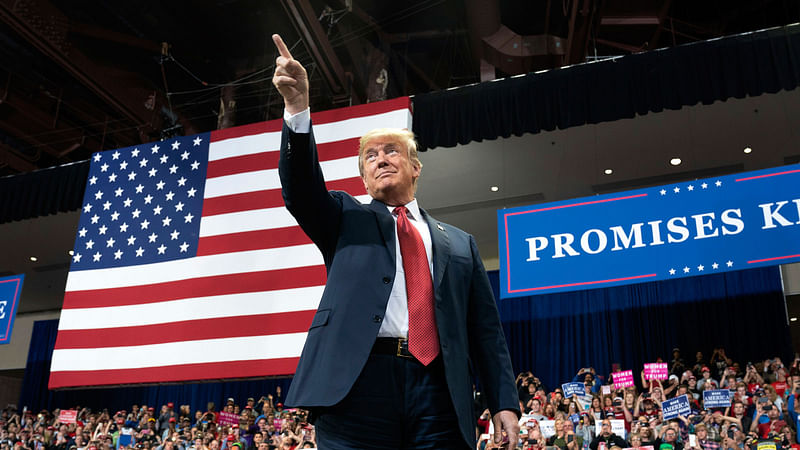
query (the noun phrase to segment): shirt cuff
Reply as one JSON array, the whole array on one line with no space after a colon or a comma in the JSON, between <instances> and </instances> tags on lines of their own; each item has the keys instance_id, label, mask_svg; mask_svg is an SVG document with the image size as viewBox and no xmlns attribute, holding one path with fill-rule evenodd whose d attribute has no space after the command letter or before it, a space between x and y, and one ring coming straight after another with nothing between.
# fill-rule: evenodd
<instances>
[{"instance_id":1,"label":"shirt cuff","mask_svg":"<svg viewBox=\"0 0 800 450\"><path fill-rule=\"evenodd\" d=\"M284 110L284 120L289 128L296 133L309 133L311 120L310 115L310 108L306 108L306 109L293 115L288 112L289 111Z\"/></svg>"}]
</instances>

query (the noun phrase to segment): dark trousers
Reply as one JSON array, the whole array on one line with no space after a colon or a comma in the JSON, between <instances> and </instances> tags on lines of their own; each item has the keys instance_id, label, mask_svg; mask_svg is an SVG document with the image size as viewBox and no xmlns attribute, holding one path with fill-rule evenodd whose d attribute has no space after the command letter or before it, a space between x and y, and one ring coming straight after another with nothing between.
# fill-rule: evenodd
<instances>
[{"instance_id":1,"label":"dark trousers","mask_svg":"<svg viewBox=\"0 0 800 450\"><path fill-rule=\"evenodd\" d=\"M461 435L456 414L447 388L441 356L426 367L416 360L381 354L371 354L362 372L348 395L338 405L314 411L317 416L315 423L318 447L322 450L357 449L459 449L470 448Z\"/></svg>"}]
</instances>

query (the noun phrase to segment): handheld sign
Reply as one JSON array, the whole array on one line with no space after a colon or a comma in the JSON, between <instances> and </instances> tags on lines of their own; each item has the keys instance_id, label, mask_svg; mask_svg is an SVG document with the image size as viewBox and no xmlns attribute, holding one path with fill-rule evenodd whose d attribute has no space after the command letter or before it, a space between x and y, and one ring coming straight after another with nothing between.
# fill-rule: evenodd
<instances>
[{"instance_id":1,"label":"handheld sign","mask_svg":"<svg viewBox=\"0 0 800 450\"><path fill-rule=\"evenodd\" d=\"M705 409L731 406L731 391L727 389L723 389L719 390L707 390L703 391L703 405Z\"/></svg>"},{"instance_id":2,"label":"handheld sign","mask_svg":"<svg viewBox=\"0 0 800 450\"><path fill-rule=\"evenodd\" d=\"M562 388L565 398L571 398L574 394L581 395L585 393L585 388L583 383L577 382L571 382L562 384Z\"/></svg>"},{"instance_id":3,"label":"handheld sign","mask_svg":"<svg viewBox=\"0 0 800 450\"><path fill-rule=\"evenodd\" d=\"M22 287L24 275L17 275L8 277L0 277L0 344L6 344L10 342L16 312Z\"/></svg>"},{"instance_id":4,"label":"handheld sign","mask_svg":"<svg viewBox=\"0 0 800 450\"><path fill-rule=\"evenodd\" d=\"M667 380L669 376L667 365L667 363L645 363L644 366L644 374L645 380Z\"/></svg>"},{"instance_id":5,"label":"handheld sign","mask_svg":"<svg viewBox=\"0 0 800 450\"><path fill-rule=\"evenodd\" d=\"M69 424L76 423L77 414L78 410L61 410L59 414L58 421L63 424Z\"/></svg>"},{"instance_id":6,"label":"handheld sign","mask_svg":"<svg viewBox=\"0 0 800 450\"><path fill-rule=\"evenodd\" d=\"M226 425L230 426L236 424L238 425L239 421L239 416L236 414L224 412L219 412L219 425Z\"/></svg>"},{"instance_id":7,"label":"handheld sign","mask_svg":"<svg viewBox=\"0 0 800 450\"><path fill-rule=\"evenodd\" d=\"M613 373L612 375L615 389L622 389L627 387L634 386L633 375L631 370L626 370L628 371L624 371Z\"/></svg>"},{"instance_id":8,"label":"handheld sign","mask_svg":"<svg viewBox=\"0 0 800 450\"><path fill-rule=\"evenodd\" d=\"M550 438L556 434L555 425L555 420L545 420L539 422L539 427L542 434L545 438Z\"/></svg>"},{"instance_id":9,"label":"handheld sign","mask_svg":"<svg viewBox=\"0 0 800 450\"><path fill-rule=\"evenodd\" d=\"M625 420L617 419L610 419L612 433L623 438L626 438ZM595 435L599 436L602 432L601 428L602 424L598 419L595 423Z\"/></svg>"},{"instance_id":10,"label":"handheld sign","mask_svg":"<svg viewBox=\"0 0 800 450\"><path fill-rule=\"evenodd\" d=\"M684 395L667 400L662 403L663 420L667 420L681 416L688 416L691 412L691 408L689 402L688 397L685 393Z\"/></svg>"}]
</instances>

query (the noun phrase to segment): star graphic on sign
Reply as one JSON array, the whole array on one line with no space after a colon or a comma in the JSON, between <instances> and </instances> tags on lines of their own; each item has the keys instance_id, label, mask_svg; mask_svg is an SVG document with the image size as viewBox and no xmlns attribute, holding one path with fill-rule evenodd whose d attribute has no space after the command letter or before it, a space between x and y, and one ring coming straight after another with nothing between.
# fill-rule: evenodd
<instances>
[{"instance_id":1,"label":"star graphic on sign","mask_svg":"<svg viewBox=\"0 0 800 450\"><path fill-rule=\"evenodd\" d=\"M701 184L702 189L707 189L708 185L708 184L704 182L704 183Z\"/></svg>"},{"instance_id":2,"label":"star graphic on sign","mask_svg":"<svg viewBox=\"0 0 800 450\"><path fill-rule=\"evenodd\" d=\"M172 219L169 217L164 217L166 218L162 219L162 226L166 227L170 225Z\"/></svg>"},{"instance_id":3,"label":"star graphic on sign","mask_svg":"<svg viewBox=\"0 0 800 450\"><path fill-rule=\"evenodd\" d=\"M185 152L181 154L181 160L188 160L189 154L189 153L185 151Z\"/></svg>"},{"instance_id":4,"label":"star graphic on sign","mask_svg":"<svg viewBox=\"0 0 800 450\"><path fill-rule=\"evenodd\" d=\"M96 176L92 176L89 180L90 185L95 185L97 181L97 177Z\"/></svg>"},{"instance_id":5,"label":"star graphic on sign","mask_svg":"<svg viewBox=\"0 0 800 450\"><path fill-rule=\"evenodd\" d=\"M156 184L157 190L163 190L165 184L163 180L161 180L157 183Z\"/></svg>"},{"instance_id":6,"label":"star graphic on sign","mask_svg":"<svg viewBox=\"0 0 800 450\"><path fill-rule=\"evenodd\" d=\"M107 245L107 247L113 247L116 241L112 238L110 238L106 241Z\"/></svg>"},{"instance_id":7,"label":"star graphic on sign","mask_svg":"<svg viewBox=\"0 0 800 450\"><path fill-rule=\"evenodd\" d=\"M115 190L115 196L117 197L121 197L122 193L123 195L124 189L120 187Z\"/></svg>"},{"instance_id":8,"label":"star graphic on sign","mask_svg":"<svg viewBox=\"0 0 800 450\"><path fill-rule=\"evenodd\" d=\"M201 144L202 140L198 135L193 141L193 145L195 146L199 146Z\"/></svg>"},{"instance_id":9,"label":"star graphic on sign","mask_svg":"<svg viewBox=\"0 0 800 450\"><path fill-rule=\"evenodd\" d=\"M153 196L149 194L144 198L144 203L146 204L150 204L152 202Z\"/></svg>"},{"instance_id":10,"label":"star graphic on sign","mask_svg":"<svg viewBox=\"0 0 800 450\"><path fill-rule=\"evenodd\" d=\"M180 252L185 252L188 250L189 244L184 241L180 246Z\"/></svg>"},{"instance_id":11,"label":"star graphic on sign","mask_svg":"<svg viewBox=\"0 0 800 450\"><path fill-rule=\"evenodd\" d=\"M123 233L127 231L129 225L126 223L124 223L120 225L120 233Z\"/></svg>"},{"instance_id":12,"label":"star graphic on sign","mask_svg":"<svg viewBox=\"0 0 800 450\"><path fill-rule=\"evenodd\" d=\"M78 263L80 262L82 255L79 253L75 253L75 255L73 257L73 262Z\"/></svg>"},{"instance_id":13,"label":"star graphic on sign","mask_svg":"<svg viewBox=\"0 0 800 450\"><path fill-rule=\"evenodd\" d=\"M167 193L166 196L165 195L167 201L171 201L173 198L175 194L171 191Z\"/></svg>"},{"instance_id":14,"label":"star graphic on sign","mask_svg":"<svg viewBox=\"0 0 800 450\"><path fill-rule=\"evenodd\" d=\"M115 151L112 155L112 159L114 160L118 160L119 159L120 153L119 151Z\"/></svg>"},{"instance_id":15,"label":"star graphic on sign","mask_svg":"<svg viewBox=\"0 0 800 450\"><path fill-rule=\"evenodd\" d=\"M719 265L718 263L714 262L712 265L712 269L718 269Z\"/></svg>"},{"instance_id":16,"label":"star graphic on sign","mask_svg":"<svg viewBox=\"0 0 800 450\"><path fill-rule=\"evenodd\" d=\"M114 211L111 215L111 221L117 221L120 214L116 211Z\"/></svg>"},{"instance_id":17,"label":"star graphic on sign","mask_svg":"<svg viewBox=\"0 0 800 450\"><path fill-rule=\"evenodd\" d=\"M176 173L178 168L177 166L173 164L169 169L170 174L174 174Z\"/></svg>"},{"instance_id":18,"label":"star graphic on sign","mask_svg":"<svg viewBox=\"0 0 800 450\"><path fill-rule=\"evenodd\" d=\"M697 266L698 271L704 271L704 267L702 264L700 265Z\"/></svg>"},{"instance_id":19,"label":"star graphic on sign","mask_svg":"<svg viewBox=\"0 0 800 450\"><path fill-rule=\"evenodd\" d=\"M137 257L141 257L143 255L144 251L144 249L140 246L135 252Z\"/></svg>"},{"instance_id":20,"label":"star graphic on sign","mask_svg":"<svg viewBox=\"0 0 800 450\"><path fill-rule=\"evenodd\" d=\"M141 229L146 229L148 228L150 223L149 221L145 219L145 220L141 222L140 227L141 225Z\"/></svg>"},{"instance_id":21,"label":"star graphic on sign","mask_svg":"<svg viewBox=\"0 0 800 450\"><path fill-rule=\"evenodd\" d=\"M95 214L91 219L91 224L95 224L98 223L100 217Z\"/></svg>"},{"instance_id":22,"label":"star graphic on sign","mask_svg":"<svg viewBox=\"0 0 800 450\"><path fill-rule=\"evenodd\" d=\"M127 199L123 201L124 208L125 207L130 207L132 202L133 201L129 198L125 198Z\"/></svg>"},{"instance_id":23,"label":"star graphic on sign","mask_svg":"<svg viewBox=\"0 0 800 450\"><path fill-rule=\"evenodd\" d=\"M111 202L107 201L103 204L103 210L109 210L111 206Z\"/></svg>"},{"instance_id":24,"label":"star graphic on sign","mask_svg":"<svg viewBox=\"0 0 800 450\"><path fill-rule=\"evenodd\" d=\"M160 215L162 208L160 205L158 205L154 208L153 209L153 214L156 215Z\"/></svg>"},{"instance_id":25,"label":"star graphic on sign","mask_svg":"<svg viewBox=\"0 0 800 450\"><path fill-rule=\"evenodd\" d=\"M151 233L148 237L149 242L152 243L156 242L157 236L158 238L157 234L153 233Z\"/></svg>"},{"instance_id":26,"label":"star graphic on sign","mask_svg":"<svg viewBox=\"0 0 800 450\"><path fill-rule=\"evenodd\" d=\"M123 252L122 251L118 249L114 254L114 259L121 259Z\"/></svg>"},{"instance_id":27,"label":"star graphic on sign","mask_svg":"<svg viewBox=\"0 0 800 450\"><path fill-rule=\"evenodd\" d=\"M140 184L136 186L135 191L138 194L143 192L144 186Z\"/></svg>"},{"instance_id":28,"label":"star graphic on sign","mask_svg":"<svg viewBox=\"0 0 800 450\"><path fill-rule=\"evenodd\" d=\"M177 240L179 236L180 233L176 230L172 230L174 231L171 234L170 232L171 240Z\"/></svg>"},{"instance_id":29,"label":"star graphic on sign","mask_svg":"<svg viewBox=\"0 0 800 450\"><path fill-rule=\"evenodd\" d=\"M128 179L129 181L133 181L136 177L136 172L130 172L128 175Z\"/></svg>"},{"instance_id":30,"label":"star graphic on sign","mask_svg":"<svg viewBox=\"0 0 800 450\"><path fill-rule=\"evenodd\" d=\"M101 255L102 256L100 252L96 252L93 256L93 262L97 262L101 259Z\"/></svg>"},{"instance_id":31,"label":"star graphic on sign","mask_svg":"<svg viewBox=\"0 0 800 450\"><path fill-rule=\"evenodd\" d=\"M152 152L150 153L154 154L158 153L158 152L160 148L158 145L154 145L151 149Z\"/></svg>"},{"instance_id":32,"label":"star graphic on sign","mask_svg":"<svg viewBox=\"0 0 800 450\"><path fill-rule=\"evenodd\" d=\"M191 213L190 213L185 216L184 215L185 221L185 223L191 223L194 217Z\"/></svg>"},{"instance_id":33,"label":"star graphic on sign","mask_svg":"<svg viewBox=\"0 0 800 450\"><path fill-rule=\"evenodd\" d=\"M171 144L172 148L172 150L178 150L180 146L180 142L176 140L176 141Z\"/></svg>"},{"instance_id":34,"label":"star graphic on sign","mask_svg":"<svg viewBox=\"0 0 800 450\"><path fill-rule=\"evenodd\" d=\"M692 191L694 190L694 186L692 185L688 185L687 187L688 191Z\"/></svg>"},{"instance_id":35,"label":"star graphic on sign","mask_svg":"<svg viewBox=\"0 0 800 450\"><path fill-rule=\"evenodd\" d=\"M166 248L163 243L162 245L157 248L158 252L158 254L164 254L166 249Z\"/></svg>"},{"instance_id":36,"label":"star graphic on sign","mask_svg":"<svg viewBox=\"0 0 800 450\"><path fill-rule=\"evenodd\" d=\"M79 231L79 237L83 238L84 237L85 237L88 231L85 227L80 230Z\"/></svg>"},{"instance_id":37,"label":"star graphic on sign","mask_svg":"<svg viewBox=\"0 0 800 450\"><path fill-rule=\"evenodd\" d=\"M100 161L101 157L101 154L97 153L93 156L94 161L96 162Z\"/></svg>"},{"instance_id":38,"label":"star graphic on sign","mask_svg":"<svg viewBox=\"0 0 800 450\"><path fill-rule=\"evenodd\" d=\"M717 180L715 183L716 186L719 187L723 184L722 183L720 180Z\"/></svg>"},{"instance_id":39,"label":"star graphic on sign","mask_svg":"<svg viewBox=\"0 0 800 450\"><path fill-rule=\"evenodd\" d=\"M136 149L133 150L131 154L132 154L133 157L138 157L140 151L139 151L137 147Z\"/></svg>"},{"instance_id":40,"label":"star graphic on sign","mask_svg":"<svg viewBox=\"0 0 800 450\"><path fill-rule=\"evenodd\" d=\"M108 178L109 182L112 183L116 181L117 175L114 173L112 173Z\"/></svg>"},{"instance_id":41,"label":"star graphic on sign","mask_svg":"<svg viewBox=\"0 0 800 450\"><path fill-rule=\"evenodd\" d=\"M133 245L136 239L136 237L132 235L127 239L128 246Z\"/></svg>"},{"instance_id":42,"label":"star graphic on sign","mask_svg":"<svg viewBox=\"0 0 800 450\"><path fill-rule=\"evenodd\" d=\"M727 267L731 267L733 266L733 262L729 260L726 263Z\"/></svg>"},{"instance_id":43,"label":"star graphic on sign","mask_svg":"<svg viewBox=\"0 0 800 450\"><path fill-rule=\"evenodd\" d=\"M662 189L658 192L660 192L660 195L664 196L666 194L666 190L664 189Z\"/></svg>"},{"instance_id":44,"label":"star graphic on sign","mask_svg":"<svg viewBox=\"0 0 800 450\"><path fill-rule=\"evenodd\" d=\"M148 162L149 161L145 158L143 158L139 163L142 168L146 166Z\"/></svg>"},{"instance_id":45,"label":"star graphic on sign","mask_svg":"<svg viewBox=\"0 0 800 450\"><path fill-rule=\"evenodd\" d=\"M157 169L153 168L151 168L148 173L149 177L154 177L156 175L157 171Z\"/></svg>"},{"instance_id":46,"label":"star graphic on sign","mask_svg":"<svg viewBox=\"0 0 800 450\"><path fill-rule=\"evenodd\" d=\"M109 165L106 163L104 163L101 167L100 165L101 172L107 172Z\"/></svg>"},{"instance_id":47,"label":"star graphic on sign","mask_svg":"<svg viewBox=\"0 0 800 450\"><path fill-rule=\"evenodd\" d=\"M103 192L101 191L97 191L94 196L96 200L98 200L102 198L103 194Z\"/></svg>"},{"instance_id":48,"label":"star graphic on sign","mask_svg":"<svg viewBox=\"0 0 800 450\"><path fill-rule=\"evenodd\" d=\"M679 193L680 192L680 188L676 186L673 190L675 193Z\"/></svg>"},{"instance_id":49,"label":"star graphic on sign","mask_svg":"<svg viewBox=\"0 0 800 450\"><path fill-rule=\"evenodd\" d=\"M178 179L178 185L180 186L184 186L187 180L185 177L180 177L182 178Z\"/></svg>"},{"instance_id":50,"label":"star graphic on sign","mask_svg":"<svg viewBox=\"0 0 800 450\"><path fill-rule=\"evenodd\" d=\"M185 205L181 202L175 205L176 212L177 211L182 211L184 206Z\"/></svg>"},{"instance_id":51,"label":"star graphic on sign","mask_svg":"<svg viewBox=\"0 0 800 450\"><path fill-rule=\"evenodd\" d=\"M132 213L132 217L134 218L138 218L140 216L141 212L137 207Z\"/></svg>"},{"instance_id":52,"label":"star graphic on sign","mask_svg":"<svg viewBox=\"0 0 800 450\"><path fill-rule=\"evenodd\" d=\"M195 160L191 165L191 170L195 170L199 169L199 162Z\"/></svg>"},{"instance_id":53,"label":"star graphic on sign","mask_svg":"<svg viewBox=\"0 0 800 450\"><path fill-rule=\"evenodd\" d=\"M685 273L689 273L690 272L690 268L687 266L686 265L683 269L684 274Z\"/></svg>"},{"instance_id":54,"label":"star graphic on sign","mask_svg":"<svg viewBox=\"0 0 800 450\"><path fill-rule=\"evenodd\" d=\"M87 213L91 211L92 205L88 203L83 207L84 213Z\"/></svg>"},{"instance_id":55,"label":"star graphic on sign","mask_svg":"<svg viewBox=\"0 0 800 450\"><path fill-rule=\"evenodd\" d=\"M190 197L194 197L196 193L196 189L195 188L191 188L188 192L187 190L187 196Z\"/></svg>"},{"instance_id":56,"label":"star graphic on sign","mask_svg":"<svg viewBox=\"0 0 800 450\"><path fill-rule=\"evenodd\" d=\"M669 270L669 274L671 275L675 275L676 271L674 268L672 268Z\"/></svg>"},{"instance_id":57,"label":"star graphic on sign","mask_svg":"<svg viewBox=\"0 0 800 450\"><path fill-rule=\"evenodd\" d=\"M168 160L168 156L166 155L162 155L160 158L160 163L163 164L167 162Z\"/></svg>"},{"instance_id":58,"label":"star graphic on sign","mask_svg":"<svg viewBox=\"0 0 800 450\"><path fill-rule=\"evenodd\" d=\"M108 229L106 225L103 225L98 229L98 233L101 235L105 235Z\"/></svg>"},{"instance_id":59,"label":"star graphic on sign","mask_svg":"<svg viewBox=\"0 0 800 450\"><path fill-rule=\"evenodd\" d=\"M90 240L85 243L86 249L92 249L94 244L94 241L90 239Z\"/></svg>"},{"instance_id":60,"label":"star graphic on sign","mask_svg":"<svg viewBox=\"0 0 800 450\"><path fill-rule=\"evenodd\" d=\"M126 161L122 161L124 162L120 163L120 170L124 170L123 171L127 169L128 163Z\"/></svg>"}]
</instances>

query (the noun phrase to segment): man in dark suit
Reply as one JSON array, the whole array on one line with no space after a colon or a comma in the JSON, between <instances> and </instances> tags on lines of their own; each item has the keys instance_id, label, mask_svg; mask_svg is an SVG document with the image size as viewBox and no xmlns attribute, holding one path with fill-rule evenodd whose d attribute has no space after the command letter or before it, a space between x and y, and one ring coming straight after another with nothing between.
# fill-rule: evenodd
<instances>
[{"instance_id":1,"label":"man in dark suit","mask_svg":"<svg viewBox=\"0 0 800 450\"><path fill-rule=\"evenodd\" d=\"M519 410L510 360L494 298L473 237L452 226L436 221L419 208L414 196L421 167L412 133L405 130L375 130L362 137L359 152L359 169L372 203L362 204L345 192L327 191L320 167L310 123L307 74L277 35L272 36L279 51L273 83L284 98L285 108L279 171L286 206L323 255L328 274L327 284L312 324L286 402L290 405L312 409L320 448L474 448L475 438L471 370L476 370L495 426L495 442L500 443L505 432L509 448L516 448Z\"/></svg>"}]
</instances>

